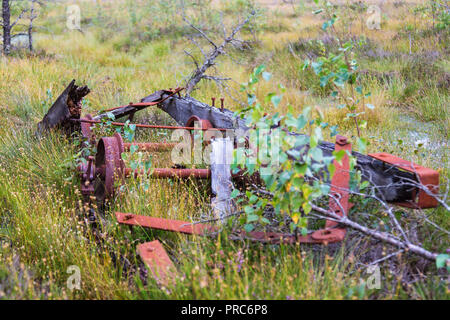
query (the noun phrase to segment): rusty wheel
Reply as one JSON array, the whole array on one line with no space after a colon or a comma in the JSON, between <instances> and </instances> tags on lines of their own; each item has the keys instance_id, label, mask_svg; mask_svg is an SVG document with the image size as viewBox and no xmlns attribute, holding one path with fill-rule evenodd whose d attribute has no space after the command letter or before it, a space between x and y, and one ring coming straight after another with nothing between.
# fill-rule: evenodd
<instances>
[{"instance_id":1,"label":"rusty wheel","mask_svg":"<svg viewBox=\"0 0 450 320\"><path fill-rule=\"evenodd\" d=\"M206 130L209 129L214 128L214 127L209 120L199 118L199 117L194 115L189 118L185 126L188 127L193 128L197 126L197 128L201 128ZM206 147L210 142L210 138L207 134L206 136L206 131L201 131L202 133L203 147ZM193 130L195 131L191 131L191 136L192 148L194 145L194 141L195 133L200 131Z\"/></svg>"},{"instance_id":2,"label":"rusty wheel","mask_svg":"<svg viewBox=\"0 0 450 320\"><path fill-rule=\"evenodd\" d=\"M214 128L210 121L205 119L202 119L197 116L193 115L187 121L185 126L188 127L194 127L196 121L200 126L200 128L205 129L209 129Z\"/></svg>"},{"instance_id":3,"label":"rusty wheel","mask_svg":"<svg viewBox=\"0 0 450 320\"><path fill-rule=\"evenodd\" d=\"M95 161L97 177L95 184L95 195L98 202L103 203L105 199L113 196L115 189L115 182L124 180L125 166L121 156L124 151L122 136L117 132L113 137L105 137L100 140L97 147L97 153Z\"/></svg>"}]
</instances>

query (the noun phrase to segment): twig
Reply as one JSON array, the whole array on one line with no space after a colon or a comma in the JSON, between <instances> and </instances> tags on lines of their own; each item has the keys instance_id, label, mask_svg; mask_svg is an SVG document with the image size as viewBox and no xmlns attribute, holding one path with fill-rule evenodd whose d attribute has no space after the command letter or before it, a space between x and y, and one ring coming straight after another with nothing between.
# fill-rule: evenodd
<instances>
[{"instance_id":1,"label":"twig","mask_svg":"<svg viewBox=\"0 0 450 320\"><path fill-rule=\"evenodd\" d=\"M335 221L345 226L350 227L374 238L390 244L399 248L403 251L410 251L429 260L435 261L438 255L410 242L405 236L403 229L399 227L405 239L405 242L390 234L366 227L350 219L346 216L341 216L330 210L322 208L312 203L310 203L313 210L321 214L312 213L314 216ZM375 199L387 208L387 212L392 210L384 201L373 195L369 195L347 190L350 193L357 194L362 196L374 198ZM258 193L273 197L273 194L260 188L255 185L252 185ZM450 259L446 262L450 264Z\"/></svg>"},{"instance_id":2,"label":"twig","mask_svg":"<svg viewBox=\"0 0 450 320\"><path fill-rule=\"evenodd\" d=\"M196 26L189 22L189 21L184 15L183 17L183 21L184 21L192 28L199 32L201 36L207 40L211 45L217 49L217 45L200 29L196 27Z\"/></svg>"},{"instance_id":3,"label":"twig","mask_svg":"<svg viewBox=\"0 0 450 320\"><path fill-rule=\"evenodd\" d=\"M335 218L341 224L345 226L350 227L374 238L388 243L394 246L406 251L410 251L429 260L435 261L438 255L438 254L429 251L417 245L410 243L404 242L395 238L390 234L382 232L363 226L356 222L349 219L345 216L342 217L333 212L329 210L324 209L312 203L310 203L313 210L317 211L327 217ZM450 263L450 259L448 259L446 263Z\"/></svg>"},{"instance_id":4,"label":"twig","mask_svg":"<svg viewBox=\"0 0 450 320\"><path fill-rule=\"evenodd\" d=\"M207 55L194 40L194 43L201 51L204 56L204 61L201 67L197 67L199 65L195 60L196 68L187 82L186 86L186 95L189 95L194 89L197 84L203 79L213 80L217 82L228 80L227 78L214 77L205 75L205 72L211 67L215 65L215 60L219 55L226 54L225 49L226 46L236 40L234 38L237 33L241 30L243 26L247 24L251 18L255 14L253 11L244 21L236 26L232 31L229 36L225 38L223 42L219 46L215 43L201 30L188 21L184 15L183 20L190 26L198 32L205 39L206 39L213 48Z\"/></svg>"},{"instance_id":5,"label":"twig","mask_svg":"<svg viewBox=\"0 0 450 320\"><path fill-rule=\"evenodd\" d=\"M10 26L11 30L13 28L22 17L24 13L28 11L27 9L23 9L22 11L16 19Z\"/></svg>"},{"instance_id":6,"label":"twig","mask_svg":"<svg viewBox=\"0 0 450 320\"><path fill-rule=\"evenodd\" d=\"M368 265L372 265L377 264L390 258L399 254L400 253L404 252L404 249L401 249L388 255L382 258L376 260L368 264Z\"/></svg>"}]
</instances>

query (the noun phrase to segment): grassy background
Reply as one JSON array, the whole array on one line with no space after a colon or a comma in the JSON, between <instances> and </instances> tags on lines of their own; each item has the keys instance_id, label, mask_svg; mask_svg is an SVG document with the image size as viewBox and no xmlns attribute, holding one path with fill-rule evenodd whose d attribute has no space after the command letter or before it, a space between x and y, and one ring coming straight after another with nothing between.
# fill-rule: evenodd
<instances>
[{"instance_id":1,"label":"grassy background","mask_svg":"<svg viewBox=\"0 0 450 320\"><path fill-rule=\"evenodd\" d=\"M116 1L75 1L81 8L81 32L66 29L66 3L51 3L40 9L34 54L16 50L11 57L0 57L0 298L43 298L47 299L86 298L124 299L133 298L208 299L286 299L449 298L448 284L431 264L413 282L401 271L414 261L405 256L396 258L397 272L391 274L388 267L382 266L382 288L369 290L360 285L361 280L367 279L364 266L358 263L358 242L348 241L340 247L270 246L224 240L224 235L214 240L123 227L115 224L113 210L188 220L199 218L208 201L206 185L187 182L150 181L150 189L139 188L139 181L127 185L128 196L119 196L104 217L104 233L94 236L82 220L83 212L74 168L77 149L56 132L39 141L33 134L37 124L56 97L73 78L92 89L85 102L85 112L89 113L137 100L159 89L182 85L194 66L182 50L191 50L195 56L202 58L185 36L193 33L181 20L177 1ZM368 15L351 4L357 1L333 1L342 16L338 29L344 38L365 38L365 43L357 46L355 52L366 84L372 93L368 101L377 107L362 116L369 121L365 134L372 137L369 152L388 152L440 171L444 185L449 177L449 90L448 30L435 31L431 19L414 14L413 10L424 1L374 1L382 10L381 30L369 30L365 24ZM280 82L287 88L284 98L277 110L267 105L267 111L287 113L287 104L293 105L298 113L307 105L321 109L330 125L339 124L341 134L352 137L357 133L342 111L336 109L328 91L321 88L312 74L301 70L303 59L312 54L319 55L322 47L315 40L321 40L324 46L333 49L333 42L321 30L322 18L313 14L313 1L295 1L291 4L280 1L199 1L191 2L187 12L193 22L209 31L216 40L220 38L222 21L229 27L253 8L258 9L258 16L242 36L250 42L250 48L234 49L229 52L239 64L227 57L219 58L217 71L236 80L229 85L237 90L255 67L263 63L273 75L271 82L259 84L257 94L261 97L275 90ZM135 253L136 244L157 238L162 241L179 269L175 286L161 288L150 278L146 279L146 270ZM430 231L425 224L418 226L420 241L431 250L443 252L450 246L447 234ZM224 95L213 83L201 82L193 96L203 102ZM69 265L77 265L81 269L82 290L69 291L66 285ZM151 123L172 123L166 114L154 110L149 110L139 115L139 120ZM448 211L430 210L430 219L445 228L450 229ZM235 111L240 105L227 97L225 106ZM414 211L402 210L413 216ZM140 140L148 136L139 133Z\"/></svg>"}]
</instances>

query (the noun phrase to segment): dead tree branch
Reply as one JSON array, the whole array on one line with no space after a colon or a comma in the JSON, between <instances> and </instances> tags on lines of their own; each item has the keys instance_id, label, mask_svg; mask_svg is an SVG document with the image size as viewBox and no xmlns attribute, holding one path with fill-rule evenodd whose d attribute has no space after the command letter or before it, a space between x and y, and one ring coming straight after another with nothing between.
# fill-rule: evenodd
<instances>
[{"instance_id":1,"label":"dead tree branch","mask_svg":"<svg viewBox=\"0 0 450 320\"><path fill-rule=\"evenodd\" d=\"M438 255L438 254L429 251L420 246L407 242L402 241L392 235L388 233L369 228L351 220L346 216L341 217L332 211L324 209L316 205L311 203L312 209L317 212L321 213L326 220L329 216L334 219L341 224L361 232L374 238L390 244L400 249L404 249L405 251L409 251L427 259L433 261L435 261ZM450 263L449 259L446 263Z\"/></svg>"},{"instance_id":2,"label":"dead tree branch","mask_svg":"<svg viewBox=\"0 0 450 320\"><path fill-rule=\"evenodd\" d=\"M189 26L198 32L200 36L206 40L212 48L207 54L204 51L196 41L191 39L195 46L199 48L204 57L203 63L199 68L199 64L191 54L189 54L185 51L194 61L196 67L186 84L186 95L189 95L194 89L197 84L203 79L212 80L218 82L229 80L229 78L221 77L216 77L205 75L205 72L211 67L215 65L216 58L220 55L226 54L225 48L234 42L238 41L235 37L236 35L250 20L254 16L255 12L252 12L244 21L240 23L233 29L229 35L224 38L223 42L219 45L214 42L207 34L193 24L183 15L183 19Z\"/></svg>"},{"instance_id":3,"label":"dead tree branch","mask_svg":"<svg viewBox=\"0 0 450 320\"><path fill-rule=\"evenodd\" d=\"M406 233L403 229L393 213L393 208L374 194L366 194L343 188L337 188L350 194L373 199L382 205L386 212L392 213L388 215L393 224L402 236L403 240L392 234L367 227L351 219L347 216L343 216L343 217L328 209L325 209L318 205L310 202L313 211L310 215L320 218L334 221L344 226L349 227L373 238L389 244L397 248L401 251L409 251L415 254L432 261L436 260L438 254L429 251L419 245L413 243L406 237ZM259 193L272 198L272 193L261 188L255 185L251 185ZM447 230L439 227L437 229L445 233L450 234ZM332 198L340 205L338 200L334 197ZM438 198L439 196L433 194L433 196ZM434 223L430 223L434 226L437 227ZM415 186L419 185L416 181ZM390 257L386 257L382 260L389 258ZM450 263L449 259L446 263ZM343 210L342 205L340 210Z\"/></svg>"},{"instance_id":4,"label":"dead tree branch","mask_svg":"<svg viewBox=\"0 0 450 320\"><path fill-rule=\"evenodd\" d=\"M16 19L10 26L11 30L18 22L28 10L29 9L22 9L21 13L19 15Z\"/></svg>"}]
</instances>

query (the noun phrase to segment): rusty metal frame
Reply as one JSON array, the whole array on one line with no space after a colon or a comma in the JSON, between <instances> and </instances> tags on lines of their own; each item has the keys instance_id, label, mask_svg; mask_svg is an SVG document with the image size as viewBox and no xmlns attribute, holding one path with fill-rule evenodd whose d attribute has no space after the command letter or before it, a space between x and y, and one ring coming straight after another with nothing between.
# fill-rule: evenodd
<instances>
[{"instance_id":1,"label":"rusty metal frame","mask_svg":"<svg viewBox=\"0 0 450 320\"><path fill-rule=\"evenodd\" d=\"M105 197L112 196L114 192L114 185L119 180L122 184L124 178L145 175L156 178L183 178L206 179L210 178L211 173L209 169L191 169L153 168L148 171L126 168L121 156L123 151L129 151L133 145L144 151L166 151L174 147L175 143L124 143L121 134L117 133L112 137L101 138L97 148L98 152L94 164L91 156L86 164L80 167L82 174L82 193L86 196L93 193L93 181L97 176L103 185ZM351 145L345 137L337 135L335 146L336 151L342 150L347 151L340 162L334 161L335 172L331 180L331 189L328 208L341 217L347 215L351 206L348 194L350 177L349 158L351 151ZM326 220L324 229L317 230L307 235L297 236L280 233L254 232L242 232L238 238L274 244L281 243L319 243L324 244L342 241L346 234L346 229L340 227L336 221ZM161 230L199 235L204 235L210 232L217 232L218 228L205 224L191 224L184 221L159 218L116 212L117 221L122 224L132 225ZM385 153L369 154L369 156L415 174L418 181L427 186L428 190L435 194L439 183L439 175L437 171L419 166L394 156ZM210 130L225 131L229 129L214 128L208 120L193 116L186 121L186 126L171 126L136 124L136 127L155 129L179 129L192 130L199 130L203 131ZM414 197L418 200L413 203L397 203L404 206L415 208L425 208L434 207L438 204L435 199L422 190L414 190ZM102 122L93 119L91 115L87 115L84 119L79 119L83 135L91 141L95 139L92 134L91 124ZM143 107L160 104L161 100L156 102L131 104L128 106ZM124 123L111 122L114 125L123 127ZM223 99L220 103L223 107ZM118 109L114 108L107 111Z\"/></svg>"},{"instance_id":2,"label":"rusty metal frame","mask_svg":"<svg viewBox=\"0 0 450 320\"><path fill-rule=\"evenodd\" d=\"M282 233L264 232L241 232L239 239L246 239L266 243L276 244L283 243L287 244L302 243L309 243L324 244L338 242L342 241L345 237L346 229L338 227L338 223L330 220L326 220L325 228L304 236L300 235L296 236ZM341 216L347 215L350 207L348 190L349 186L350 173L349 166L349 155L351 152L351 145L344 136L336 136L336 142L335 151L345 150L346 152L341 162L333 161L336 169L331 181L331 191L329 203L330 210ZM219 229L211 225L199 223L194 224L183 221L152 217L127 213L115 212L116 218L120 224L131 225L160 230L176 232L187 234L204 235L208 233L220 231Z\"/></svg>"},{"instance_id":3,"label":"rusty metal frame","mask_svg":"<svg viewBox=\"0 0 450 320\"><path fill-rule=\"evenodd\" d=\"M416 175L416 178L420 184L424 186L431 194L437 194L439 189L439 172L435 170L418 165L414 163L395 156L387 153L371 153L368 155L387 164L391 164L398 168L408 171ZM436 198L428 194L423 189L415 188L412 192L414 201L396 203L399 205L405 207L418 209L419 208L433 208L437 206L438 202Z\"/></svg>"}]
</instances>

